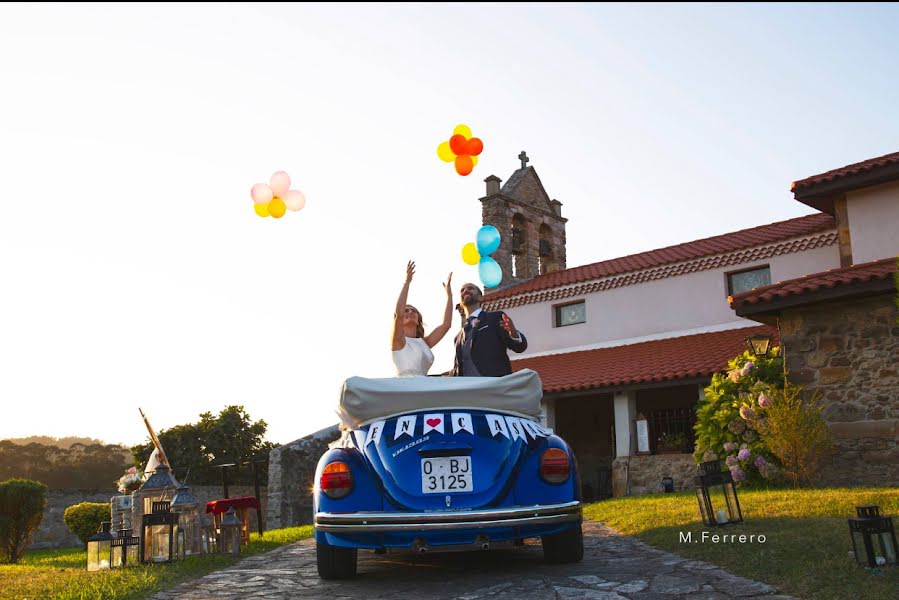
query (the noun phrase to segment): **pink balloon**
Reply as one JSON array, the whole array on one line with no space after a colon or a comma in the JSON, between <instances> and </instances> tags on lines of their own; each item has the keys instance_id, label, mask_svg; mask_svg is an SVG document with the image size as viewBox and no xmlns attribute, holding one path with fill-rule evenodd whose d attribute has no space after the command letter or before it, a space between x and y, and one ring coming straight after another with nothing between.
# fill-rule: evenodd
<instances>
[{"instance_id":1,"label":"pink balloon","mask_svg":"<svg viewBox=\"0 0 899 600\"><path fill-rule=\"evenodd\" d=\"M290 187L291 182L288 174L283 171L278 171L273 174L270 181L270 186L275 196L283 199Z\"/></svg>"},{"instance_id":2,"label":"pink balloon","mask_svg":"<svg viewBox=\"0 0 899 600\"><path fill-rule=\"evenodd\" d=\"M305 205L306 200L304 194L297 190L289 190L283 199L288 210L295 211L301 210Z\"/></svg>"},{"instance_id":3,"label":"pink balloon","mask_svg":"<svg viewBox=\"0 0 899 600\"><path fill-rule=\"evenodd\" d=\"M251 196L255 204L265 204L271 201L273 197L273 191L269 186L263 183L256 183L251 190Z\"/></svg>"}]
</instances>

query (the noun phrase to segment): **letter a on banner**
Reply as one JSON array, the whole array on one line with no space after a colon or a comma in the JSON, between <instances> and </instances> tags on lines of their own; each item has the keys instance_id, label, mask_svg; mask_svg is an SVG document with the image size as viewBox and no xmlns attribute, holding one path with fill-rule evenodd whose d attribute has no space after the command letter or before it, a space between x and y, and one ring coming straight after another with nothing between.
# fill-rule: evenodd
<instances>
[{"instance_id":1,"label":"letter a on banner","mask_svg":"<svg viewBox=\"0 0 899 600\"><path fill-rule=\"evenodd\" d=\"M366 441L366 446L367 444L374 442L376 446L380 439L385 421L382 420L374 423L369 427L368 437Z\"/></svg>"},{"instance_id":2,"label":"letter a on banner","mask_svg":"<svg viewBox=\"0 0 899 600\"><path fill-rule=\"evenodd\" d=\"M451 413L451 419L453 428L452 430L454 435L461 430L467 431L473 435L474 433L471 416L469 413Z\"/></svg>"},{"instance_id":3,"label":"letter a on banner","mask_svg":"<svg viewBox=\"0 0 899 600\"><path fill-rule=\"evenodd\" d=\"M507 416L505 419L508 425L509 429L511 433L511 438L513 441L518 438L522 439L526 444L527 438L523 430L523 426L521 424L520 419L515 417L511 417Z\"/></svg>"},{"instance_id":4,"label":"letter a on banner","mask_svg":"<svg viewBox=\"0 0 899 600\"><path fill-rule=\"evenodd\" d=\"M521 419L521 423L524 427L527 432L536 440L538 437L546 435L539 427L535 422L525 419Z\"/></svg>"},{"instance_id":5,"label":"letter a on banner","mask_svg":"<svg viewBox=\"0 0 899 600\"><path fill-rule=\"evenodd\" d=\"M394 439L398 439L402 435L409 435L411 438L414 434L416 419L416 415L410 415L408 416L404 416L397 419Z\"/></svg>"},{"instance_id":6,"label":"letter a on banner","mask_svg":"<svg viewBox=\"0 0 899 600\"><path fill-rule=\"evenodd\" d=\"M487 414L486 418L492 437L495 437L498 433L508 438L510 437L507 428L506 424L502 416L493 414Z\"/></svg>"}]
</instances>

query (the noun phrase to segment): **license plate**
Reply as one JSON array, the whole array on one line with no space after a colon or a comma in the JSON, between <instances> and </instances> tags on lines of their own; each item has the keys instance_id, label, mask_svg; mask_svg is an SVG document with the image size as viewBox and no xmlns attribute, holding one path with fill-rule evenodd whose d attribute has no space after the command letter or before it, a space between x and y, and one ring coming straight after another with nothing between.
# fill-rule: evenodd
<instances>
[{"instance_id":1,"label":"license plate","mask_svg":"<svg viewBox=\"0 0 899 600\"><path fill-rule=\"evenodd\" d=\"M469 456L460 456L456 457L423 458L421 462L422 494L435 493L458 492L473 492L471 465L471 460Z\"/></svg>"}]
</instances>

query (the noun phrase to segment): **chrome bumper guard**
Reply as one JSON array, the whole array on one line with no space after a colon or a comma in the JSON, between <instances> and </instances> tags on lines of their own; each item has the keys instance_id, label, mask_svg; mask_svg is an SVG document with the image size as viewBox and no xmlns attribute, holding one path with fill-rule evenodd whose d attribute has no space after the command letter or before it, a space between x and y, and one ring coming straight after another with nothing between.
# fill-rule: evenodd
<instances>
[{"instance_id":1,"label":"chrome bumper guard","mask_svg":"<svg viewBox=\"0 0 899 600\"><path fill-rule=\"evenodd\" d=\"M317 530L330 533L359 533L415 531L443 531L447 530L540 525L552 525L581 519L582 507L579 500L565 503L506 509L494 509L467 511L447 511L416 513L332 513L320 512L315 515L314 524Z\"/></svg>"}]
</instances>

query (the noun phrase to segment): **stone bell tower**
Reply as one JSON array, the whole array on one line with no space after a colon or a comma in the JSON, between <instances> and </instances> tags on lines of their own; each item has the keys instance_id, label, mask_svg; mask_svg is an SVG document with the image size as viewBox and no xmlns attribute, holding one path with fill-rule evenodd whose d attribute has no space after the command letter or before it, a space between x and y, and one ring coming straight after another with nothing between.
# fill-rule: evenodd
<instances>
[{"instance_id":1,"label":"stone bell tower","mask_svg":"<svg viewBox=\"0 0 899 600\"><path fill-rule=\"evenodd\" d=\"M540 275L566 269L566 244L565 224L568 220L561 216L562 203L548 196L533 166L527 166L529 159L523 150L518 157L522 164L501 188L500 179L493 174L486 178L486 195L479 199L482 204L482 224L495 226L501 234L501 245L492 255L503 270L503 281L497 289L508 287Z\"/></svg>"}]
</instances>

